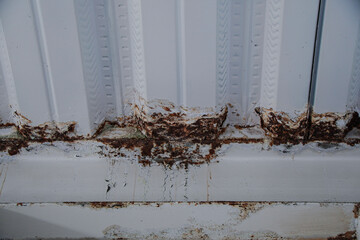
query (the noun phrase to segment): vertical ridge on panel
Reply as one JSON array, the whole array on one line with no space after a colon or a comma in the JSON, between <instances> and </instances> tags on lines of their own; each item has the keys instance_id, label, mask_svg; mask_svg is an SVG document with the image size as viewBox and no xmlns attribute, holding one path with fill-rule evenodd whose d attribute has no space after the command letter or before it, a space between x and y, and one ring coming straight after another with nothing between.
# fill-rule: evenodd
<instances>
[{"instance_id":1,"label":"vertical ridge on panel","mask_svg":"<svg viewBox=\"0 0 360 240\"><path fill-rule=\"evenodd\" d=\"M176 19L176 0L156 0L150 1L146 0L142 0L141 5L141 11L143 26L143 38L144 56L146 68L146 75L147 97L148 100L161 99L166 99L173 103L178 104L177 73L177 62Z\"/></svg>"},{"instance_id":2,"label":"vertical ridge on panel","mask_svg":"<svg viewBox=\"0 0 360 240\"><path fill-rule=\"evenodd\" d=\"M177 89L178 87L177 96L177 101L179 105L186 106L187 104L186 99L187 101L186 84L186 55L185 48L186 50L185 41L185 23L184 4L184 0L176 0L176 45L177 53L176 51L177 57Z\"/></svg>"},{"instance_id":3,"label":"vertical ridge on panel","mask_svg":"<svg viewBox=\"0 0 360 240\"><path fill-rule=\"evenodd\" d=\"M114 77L114 84L115 90L117 111L118 115L127 115L131 114L131 109L130 104L132 100L134 84L133 83L130 38L127 0L114 0L109 3L108 10L110 17L110 26L111 30L109 30L115 34L110 34L111 39L112 58Z\"/></svg>"},{"instance_id":4,"label":"vertical ridge on panel","mask_svg":"<svg viewBox=\"0 0 360 240\"><path fill-rule=\"evenodd\" d=\"M277 105L277 94L279 73L280 61L281 42L282 26L282 22L284 6L284 0L267 0L266 3L265 24L264 31L264 47L263 66L262 75L261 90L260 105L261 107L270 108L276 109Z\"/></svg>"},{"instance_id":5,"label":"vertical ridge on panel","mask_svg":"<svg viewBox=\"0 0 360 240\"><path fill-rule=\"evenodd\" d=\"M347 110L360 112L360 21L359 23L358 32L356 40L356 45L354 53L351 75L351 76L348 93L347 106Z\"/></svg>"},{"instance_id":6,"label":"vertical ridge on panel","mask_svg":"<svg viewBox=\"0 0 360 240\"><path fill-rule=\"evenodd\" d=\"M113 75L112 58L111 52L113 51L110 44L110 36L108 18L107 6L105 5L110 2L103 0L94 0L95 7L96 27L97 35L96 33L98 46L97 47L98 51L100 51L100 61L101 77L101 81L105 94L105 104L106 114L105 118L109 119L113 119L116 115L116 99L115 92ZM117 104L121 104L120 102Z\"/></svg>"},{"instance_id":7,"label":"vertical ridge on panel","mask_svg":"<svg viewBox=\"0 0 360 240\"><path fill-rule=\"evenodd\" d=\"M248 77L250 79L249 84L247 88L247 101L245 107L241 113L245 115L245 119L243 118L240 120L246 125L252 125L259 124L259 118L254 109L259 105L261 89L262 63L263 54L264 36L265 12L266 0L256 0L251 2L251 14L252 12L251 20L250 39L248 40L250 43L249 49L250 49L249 55L249 59L250 63Z\"/></svg>"},{"instance_id":8,"label":"vertical ridge on panel","mask_svg":"<svg viewBox=\"0 0 360 240\"><path fill-rule=\"evenodd\" d=\"M188 107L209 107L214 108L216 105L216 33L217 7L217 0L198 0L196 1L184 1L185 39L185 53L186 59L185 63L186 75L186 102Z\"/></svg>"},{"instance_id":9,"label":"vertical ridge on panel","mask_svg":"<svg viewBox=\"0 0 360 240\"><path fill-rule=\"evenodd\" d=\"M135 92L135 102L139 107L143 107L145 102L147 99L147 90L145 68L145 61L143 39L142 11L141 6L141 0L128 0L129 16L130 30L132 59L133 77Z\"/></svg>"},{"instance_id":10,"label":"vertical ridge on panel","mask_svg":"<svg viewBox=\"0 0 360 240\"><path fill-rule=\"evenodd\" d=\"M220 108L226 105L229 101L229 64L229 54L230 54L229 50L230 38L229 40L230 30L230 10L231 0L221 0L217 2L217 38L216 55L217 59L216 74L217 75L216 82L217 83L216 90L216 107Z\"/></svg>"},{"instance_id":11,"label":"vertical ridge on panel","mask_svg":"<svg viewBox=\"0 0 360 240\"><path fill-rule=\"evenodd\" d=\"M39 1L39 11L41 11L44 35L46 36L46 44L48 60L48 64L51 68L51 78L53 83L58 113L58 121L62 122L73 121L77 122L78 126L76 130L79 134L91 134L99 123L93 121L102 117L94 118L92 114L104 115L96 105L91 106L92 102L87 100L87 88L86 84L88 84L87 74L94 74L98 78L98 73L95 69L95 61L83 55L84 61L88 61L84 66L82 65L81 47L80 43L84 29L79 28L79 33L77 25L74 2L69 0L64 1ZM96 87L101 83L94 80L92 83L94 87L90 93L93 102L101 99L99 96L101 88ZM96 54L91 48L91 41L96 41L89 34L89 43L88 48L89 54ZM87 31L91 31L92 26L88 26ZM89 66L94 67L94 69L88 69ZM89 11L87 8L82 11ZM77 5L82 2L76 2Z\"/></svg>"},{"instance_id":12,"label":"vertical ridge on panel","mask_svg":"<svg viewBox=\"0 0 360 240\"><path fill-rule=\"evenodd\" d=\"M229 110L228 117L228 121L231 123L239 124L240 118L241 116L239 112L241 107L240 106L242 102L242 96L241 81L249 81L245 78L241 79L241 74L243 66L242 56L244 55L243 50L244 46L244 39L248 38L247 32L245 30L245 5L248 1L238 0L232 0L231 5L230 12L231 10L230 28L229 65L229 103L231 103Z\"/></svg>"},{"instance_id":13,"label":"vertical ridge on panel","mask_svg":"<svg viewBox=\"0 0 360 240\"><path fill-rule=\"evenodd\" d=\"M51 110L50 109L46 83L43 68L41 52L39 45L37 31L36 21L33 10L31 5L31 1L0 1L0 16L2 24L1 55L1 64L5 85L7 88L9 103L12 107L12 111L19 113L32 121L31 124L36 125L52 120ZM21 115L16 115L14 120L18 121L19 124L23 123Z\"/></svg>"},{"instance_id":14,"label":"vertical ridge on panel","mask_svg":"<svg viewBox=\"0 0 360 240\"><path fill-rule=\"evenodd\" d=\"M53 81L51 73L51 67L49 63L49 58L48 54L47 47L46 37L44 32L43 19L40 8L39 0L32 0L31 4L32 6L33 15L35 24L35 28L37 33L37 38L40 52L41 56L42 66L46 88L46 92L50 111L51 117L50 115L51 120L55 121L59 121L58 117L58 113L56 101Z\"/></svg>"},{"instance_id":15,"label":"vertical ridge on panel","mask_svg":"<svg viewBox=\"0 0 360 240\"><path fill-rule=\"evenodd\" d=\"M264 34L263 34L265 14L265 1L261 0L251 1L233 0L231 8L231 23L230 52L230 92L229 100L231 104L229 111L229 122L247 126L258 124L259 120L254 108L259 105L260 95L261 74L263 50L263 42Z\"/></svg>"},{"instance_id":16,"label":"vertical ridge on panel","mask_svg":"<svg viewBox=\"0 0 360 240\"><path fill-rule=\"evenodd\" d=\"M0 124L5 123L13 123L14 121L13 117L14 109L18 109L17 99L11 67L9 56L8 54L6 42L2 25L1 18L0 19Z\"/></svg>"},{"instance_id":17,"label":"vertical ridge on panel","mask_svg":"<svg viewBox=\"0 0 360 240\"><path fill-rule=\"evenodd\" d=\"M86 94L89 110L90 122L96 126L101 123L104 119L113 119L116 115L116 105L112 66L111 51L105 2L102 0L90 1L76 0L75 5L76 13L80 44L83 70L85 87L86 87Z\"/></svg>"},{"instance_id":18,"label":"vertical ridge on panel","mask_svg":"<svg viewBox=\"0 0 360 240\"><path fill-rule=\"evenodd\" d=\"M108 59L106 55L104 60L98 50L97 27L97 20L95 1L77 0L75 4L76 15L80 42L81 55L85 86L86 88L86 94L89 112L90 123L100 123L105 119L106 109L105 90L102 82L101 61ZM108 36L102 36L106 38Z\"/></svg>"}]
</instances>

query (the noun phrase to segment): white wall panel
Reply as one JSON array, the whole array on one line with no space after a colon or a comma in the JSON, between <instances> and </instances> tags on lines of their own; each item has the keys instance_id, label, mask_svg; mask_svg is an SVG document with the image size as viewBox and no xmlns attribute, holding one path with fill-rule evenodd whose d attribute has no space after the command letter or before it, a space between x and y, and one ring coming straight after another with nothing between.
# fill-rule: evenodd
<instances>
[{"instance_id":1,"label":"white wall panel","mask_svg":"<svg viewBox=\"0 0 360 240\"><path fill-rule=\"evenodd\" d=\"M44 60L41 53L35 22L35 18L30 1L25 1L21 2L15 1L1 1L0 12L0 16L3 28L2 46L7 45L7 51L2 51L2 71L6 82L13 82L14 88L9 91L16 91L16 93L7 92L17 97L11 100L18 103L17 110L22 114L32 120L34 124L39 124L47 121L51 121L53 117L51 111L49 98L47 88L47 84L43 67Z\"/></svg>"},{"instance_id":2,"label":"white wall panel","mask_svg":"<svg viewBox=\"0 0 360 240\"><path fill-rule=\"evenodd\" d=\"M260 106L290 113L306 111L308 91L309 91L313 52L319 1L300 1L292 0L288 1L278 0L270 0L266 2L266 20L264 34L264 52L261 88Z\"/></svg>"},{"instance_id":3,"label":"white wall panel","mask_svg":"<svg viewBox=\"0 0 360 240\"><path fill-rule=\"evenodd\" d=\"M144 37L144 44L146 71L146 75L148 99L167 99L179 105L177 70L178 65L177 52L177 19L176 14L177 8L177 4L175 0L162 0L148 1L144 0L142 3L142 14Z\"/></svg>"},{"instance_id":4,"label":"white wall panel","mask_svg":"<svg viewBox=\"0 0 360 240\"><path fill-rule=\"evenodd\" d=\"M306 111L310 81L315 34L319 1L301 0L206 0L159 0L147 1L143 0L49 1L34 0L21 3L10 1L1 1L0 17L3 28L1 39L1 66L2 118L11 119L9 105L33 121L34 125L49 121L77 121L80 133L91 133L105 119L112 119L117 116L132 114L131 103L136 99L141 99L140 104L156 99L166 99L178 105L220 108L229 103L233 106L229 110L229 123L245 125L259 124L259 119L254 109L259 106L292 114ZM346 103L350 109L358 106L359 78L358 55L355 51L359 37L359 5L357 1L329 1L326 8L324 28L324 40L321 46L319 72L315 105L315 111L344 111ZM327 101L326 93L330 88L340 98L335 101ZM344 59L346 64L337 64L338 59ZM348 79L340 85L336 79ZM344 50L335 46L348 46ZM344 19L335 24L336 19Z\"/></svg>"},{"instance_id":5,"label":"white wall panel","mask_svg":"<svg viewBox=\"0 0 360 240\"><path fill-rule=\"evenodd\" d=\"M7 49L6 41L4 35L2 24L0 18L0 123L14 122L13 115L13 109L9 106L17 107L17 99L16 94L11 68L11 66Z\"/></svg>"},{"instance_id":6,"label":"white wall panel","mask_svg":"<svg viewBox=\"0 0 360 240\"><path fill-rule=\"evenodd\" d=\"M318 113L331 112L339 112L343 113L347 110L355 110L359 111L360 103L360 34L360 2L356 0L347 0L343 1L331 0L326 0L322 38L320 51L318 72L315 96L314 111Z\"/></svg>"},{"instance_id":7,"label":"white wall panel","mask_svg":"<svg viewBox=\"0 0 360 240\"><path fill-rule=\"evenodd\" d=\"M129 104L132 100L134 87L132 62L131 53L131 47L130 43L131 41L129 23L129 12L127 0L115 0L113 1L106 1L109 18L109 30L110 44L113 68L114 84L114 91L115 91L117 115L130 115L132 110Z\"/></svg>"},{"instance_id":8,"label":"white wall panel","mask_svg":"<svg viewBox=\"0 0 360 240\"><path fill-rule=\"evenodd\" d=\"M184 71L185 81L184 92L185 90L183 104L186 106L192 106L215 107L216 101L215 99L216 93L215 89L216 85L216 7L217 5L215 0L200 0L192 1L180 0L183 2L180 7L183 8L181 23L183 30L181 32L183 40L183 45L184 49L182 49L185 67Z\"/></svg>"},{"instance_id":9,"label":"white wall panel","mask_svg":"<svg viewBox=\"0 0 360 240\"><path fill-rule=\"evenodd\" d=\"M307 106L307 100L309 88L313 49L319 1L298 1L294 0L288 1L265 0L249 1L232 0L234 1L218 1L218 10L217 57L217 93L218 103L231 103L234 107L230 109L230 121L246 125L253 125L259 122L258 118L253 109L258 106L291 113L305 111Z\"/></svg>"}]
</instances>

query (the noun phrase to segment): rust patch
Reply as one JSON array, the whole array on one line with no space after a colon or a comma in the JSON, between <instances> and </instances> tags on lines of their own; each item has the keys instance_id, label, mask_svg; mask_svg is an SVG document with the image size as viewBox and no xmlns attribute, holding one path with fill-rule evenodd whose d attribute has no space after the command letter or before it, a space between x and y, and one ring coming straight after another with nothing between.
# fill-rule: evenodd
<instances>
[{"instance_id":1,"label":"rust patch","mask_svg":"<svg viewBox=\"0 0 360 240\"><path fill-rule=\"evenodd\" d=\"M210 239L210 237L206 234L204 233L204 229L202 228L192 228L190 229L186 229L186 232L182 234L182 239Z\"/></svg>"},{"instance_id":2,"label":"rust patch","mask_svg":"<svg viewBox=\"0 0 360 240\"><path fill-rule=\"evenodd\" d=\"M21 149L28 146L28 142L26 140L20 139L0 139L0 152L2 152L7 151L10 156L15 155L19 153Z\"/></svg>"},{"instance_id":3,"label":"rust patch","mask_svg":"<svg viewBox=\"0 0 360 240\"><path fill-rule=\"evenodd\" d=\"M335 237L331 237L327 239L329 240L355 240L357 239L356 232L357 231L348 231L348 232L341 234L340 234Z\"/></svg>"},{"instance_id":4,"label":"rust patch","mask_svg":"<svg viewBox=\"0 0 360 240\"><path fill-rule=\"evenodd\" d=\"M235 138L218 138L227 129L223 125L227 117L228 107L223 108L219 113L202 114L190 109L176 109L172 104L160 105L161 111L146 115L144 110L135 106L135 116L120 118L115 121L104 121L92 136L85 137L76 135L76 122L57 123L49 122L36 126L30 126L31 121L15 111L21 122L18 126L12 123L1 124L0 128L5 127L15 126L21 137L15 138L0 139L0 151L6 151L11 155L17 154L21 148L26 147L32 142L47 142L60 141L71 142L77 140L96 140L111 148L111 155L101 151L98 153L108 157L127 157L121 150L139 150L138 162L144 166L149 166L153 163L160 163L170 167L175 163L185 167L191 164L197 165L207 163L216 157L219 149L225 144L237 143L239 144L264 143L264 139L243 137ZM256 112L260 115L261 126L272 140L271 145L305 143L309 141L326 141L334 143L343 142L351 145L360 144L360 139L344 139L345 134L355 127L360 127L360 117L356 112L339 115L334 113L320 114L313 114L310 131L305 112L295 119L283 112L276 112L271 109L257 108ZM135 130L130 134L115 138L105 137L104 132L111 133L112 128L131 128ZM247 127L253 127L235 125L234 127L241 130ZM149 107L149 109L158 109L159 107ZM320 143L320 147L329 145ZM311 139L306 139L307 135Z\"/></svg>"},{"instance_id":5,"label":"rust patch","mask_svg":"<svg viewBox=\"0 0 360 240\"><path fill-rule=\"evenodd\" d=\"M140 107L135 106L135 119L140 130L148 137L158 139L181 141L179 140L213 140L217 138L221 132L222 126L227 116L228 111L227 107L223 108L219 114L206 114L196 117L191 117L183 112L175 112L167 106L161 106L166 112L163 113L159 112L153 113L149 115L139 108Z\"/></svg>"},{"instance_id":6,"label":"rust patch","mask_svg":"<svg viewBox=\"0 0 360 240\"><path fill-rule=\"evenodd\" d=\"M217 155L215 155L215 149L219 147L214 144L208 144L209 148L207 152L203 153L200 145L204 146L204 143L184 142L186 141L180 142L168 141L161 139L146 138L142 139L132 138L123 138L121 139L96 139L99 141L110 146L115 150L119 150L123 149L131 150L140 149L141 157L138 162L144 166L149 166L153 163L158 163L171 167L176 163L179 163L179 166L186 166L190 164L199 164L207 162ZM196 161L190 161L187 159L196 159Z\"/></svg>"},{"instance_id":7,"label":"rust patch","mask_svg":"<svg viewBox=\"0 0 360 240\"><path fill-rule=\"evenodd\" d=\"M357 112L352 112L344 114L330 113L319 114L315 113L312 113L310 125L305 112L300 115L296 119L292 119L289 115L283 112L277 112L272 109L260 108L256 108L256 111L260 117L261 127L265 130L267 135L272 139L272 144L276 145L283 144L293 144L306 143L310 141L344 142L353 145L359 143L359 141L355 139L345 141L344 138L348 132L350 132L354 127L358 127L360 124L360 118Z\"/></svg>"},{"instance_id":8,"label":"rust patch","mask_svg":"<svg viewBox=\"0 0 360 240\"><path fill-rule=\"evenodd\" d=\"M162 203L156 202L64 202L63 204L70 206L79 206L92 208L97 209L101 209L105 208L106 209L110 209L114 208L117 209L122 208L126 208L130 206L136 205L149 206L159 207L163 204Z\"/></svg>"},{"instance_id":9,"label":"rust patch","mask_svg":"<svg viewBox=\"0 0 360 240\"><path fill-rule=\"evenodd\" d=\"M28 139L40 141L47 141L52 140L63 141L67 141L81 139L81 137L77 136L75 133L76 122L57 123L53 122L46 122L48 123L41 124L37 126L31 126L26 124L24 125L20 125L18 128L19 133L25 138Z\"/></svg>"},{"instance_id":10,"label":"rust patch","mask_svg":"<svg viewBox=\"0 0 360 240\"><path fill-rule=\"evenodd\" d=\"M295 119L293 119L287 114L283 112L277 112L272 109L260 108L256 108L255 111L260 116L261 126L265 131L267 135L271 137L273 141L272 143L276 145L283 144L297 144L301 143L305 136L307 127L307 122L306 113L301 114L300 116Z\"/></svg>"},{"instance_id":11,"label":"rust patch","mask_svg":"<svg viewBox=\"0 0 360 240\"><path fill-rule=\"evenodd\" d=\"M309 132L309 140L330 140L328 141L337 140L343 140L346 134L352 130L355 127L359 126L360 122L359 116L357 112L352 112L344 114L328 113L320 114L313 113L311 119L311 126Z\"/></svg>"},{"instance_id":12,"label":"rust patch","mask_svg":"<svg viewBox=\"0 0 360 240\"><path fill-rule=\"evenodd\" d=\"M360 203L356 203L358 204L355 204L353 211L354 215L355 220L357 218L359 218L360 210Z\"/></svg>"}]
</instances>

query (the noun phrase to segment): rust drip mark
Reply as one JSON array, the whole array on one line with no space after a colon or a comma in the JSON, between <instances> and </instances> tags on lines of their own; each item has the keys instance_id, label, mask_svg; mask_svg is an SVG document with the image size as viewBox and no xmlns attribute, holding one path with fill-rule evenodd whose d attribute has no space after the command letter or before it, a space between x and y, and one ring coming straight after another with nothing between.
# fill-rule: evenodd
<instances>
[{"instance_id":1,"label":"rust drip mark","mask_svg":"<svg viewBox=\"0 0 360 240\"><path fill-rule=\"evenodd\" d=\"M329 240L355 240L357 239L356 232L357 231L348 231L348 232L340 234L335 237L331 237L327 239Z\"/></svg>"}]
</instances>

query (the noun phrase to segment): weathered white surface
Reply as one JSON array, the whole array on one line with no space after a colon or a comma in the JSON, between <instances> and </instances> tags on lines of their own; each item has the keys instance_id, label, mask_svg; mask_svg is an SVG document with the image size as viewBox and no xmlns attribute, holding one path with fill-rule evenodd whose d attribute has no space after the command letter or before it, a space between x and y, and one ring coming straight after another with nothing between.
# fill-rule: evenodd
<instances>
[{"instance_id":1,"label":"weathered white surface","mask_svg":"<svg viewBox=\"0 0 360 240\"><path fill-rule=\"evenodd\" d=\"M271 239L283 237L286 239L291 238L325 238L335 236L342 233L355 230L355 221L352 210L355 204L330 204L306 203L288 204L274 203L270 205L266 204L249 204L248 209L238 206L232 206L225 204L169 203L159 204L131 204L122 208L109 208L95 209L88 206L71 205L50 203L42 204L24 204L24 206L17 206L13 204L0 204L0 238L53 238L57 237L80 238L88 237L103 238L158 239L250 239Z\"/></svg>"},{"instance_id":2,"label":"weathered white surface","mask_svg":"<svg viewBox=\"0 0 360 240\"><path fill-rule=\"evenodd\" d=\"M298 146L288 149L285 145L272 150L263 150L263 144L237 144L223 145L218 157L210 163L197 166L189 165L188 169L174 165L173 167L161 165L155 163L150 166L143 166L136 161L139 152L128 153L129 158L112 156L109 149L99 143L84 141L73 145L59 142L51 144L31 145L20 154L9 157L3 154L1 158L0 190L0 203L15 202L103 201L290 201L327 202L355 202L360 201L360 190L358 186L360 181L358 170L360 166L360 149L356 147L350 147L342 145L326 145L325 149L309 145L303 149ZM109 157L95 154L97 152L108 153Z\"/></svg>"}]
</instances>

